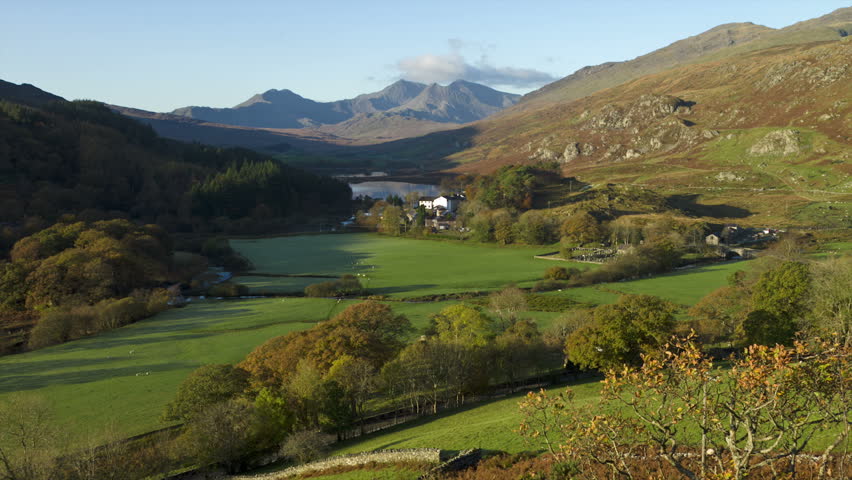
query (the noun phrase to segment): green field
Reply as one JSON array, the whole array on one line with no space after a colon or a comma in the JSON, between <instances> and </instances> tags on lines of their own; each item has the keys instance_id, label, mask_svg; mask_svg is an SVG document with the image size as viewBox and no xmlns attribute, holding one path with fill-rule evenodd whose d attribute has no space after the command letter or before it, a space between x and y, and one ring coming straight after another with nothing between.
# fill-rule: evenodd
<instances>
[{"instance_id":1,"label":"green field","mask_svg":"<svg viewBox=\"0 0 852 480\"><path fill-rule=\"evenodd\" d=\"M543 271L552 264L532 257L555 249L551 247L502 247L486 244L469 244L452 241L433 241L386 237L374 234L343 234L341 235L299 236L252 240L232 240L230 245L254 263L257 272L272 274L330 275L355 274L364 275L361 282L374 294L400 298L427 295L494 290L512 283L528 288L542 278ZM282 278L264 277L263 285L251 285L257 288L273 288L279 282L288 288L301 278L286 277ZM564 264L589 269L587 264Z\"/></svg>"},{"instance_id":2,"label":"green field","mask_svg":"<svg viewBox=\"0 0 852 480\"><path fill-rule=\"evenodd\" d=\"M13 392L32 392L46 397L55 408L58 419L72 437L103 430L109 424L119 425L118 434L133 435L164 426L157 418L187 374L200 365L212 363L236 363L259 344L272 337L307 328L334 315L356 300L292 298L194 302L184 308L171 310L144 321L92 337L33 352L0 358L0 400ZM351 234L233 241L235 247L251 258L260 273L309 273L325 275L366 272L369 288L397 299L430 294L493 290L513 282L525 287L534 283L553 262L533 259L534 254L543 253L548 248L509 248L453 242L400 239L367 234ZM552 292L588 305L614 302L620 293L650 293L683 304L690 304L724 283L728 274L748 264L731 263L693 269L653 278ZM420 335L434 313L459 301L419 302L389 301L395 312L407 315L415 328L412 339ZM524 312L522 316L535 319L544 329L561 314L554 312ZM286 282L307 280L299 277L254 277L255 281L281 286Z\"/></svg>"},{"instance_id":3,"label":"green field","mask_svg":"<svg viewBox=\"0 0 852 480\"><path fill-rule=\"evenodd\" d=\"M657 296L682 306L689 306L693 305L710 292L726 284L727 277L734 272L748 269L752 266L748 262L734 261L680 270L675 272L644 279L603 284L573 289L565 289L560 292L549 292L550 295L566 296L576 301L585 303L598 304L615 302L620 294L644 294Z\"/></svg>"},{"instance_id":4,"label":"green field","mask_svg":"<svg viewBox=\"0 0 852 480\"><path fill-rule=\"evenodd\" d=\"M517 452L539 449L530 445L520 436L514 432L521 420L517 403L522 400L525 394L520 393L504 399L470 407L431 417L427 417L368 436L362 440L342 443L331 453L334 455L386 449L430 447L451 450L460 450L474 448L496 451ZM597 404L599 397L600 383L596 381L572 385L577 404L592 406ZM565 386L548 389L549 393L554 394L565 390Z\"/></svg>"}]
</instances>

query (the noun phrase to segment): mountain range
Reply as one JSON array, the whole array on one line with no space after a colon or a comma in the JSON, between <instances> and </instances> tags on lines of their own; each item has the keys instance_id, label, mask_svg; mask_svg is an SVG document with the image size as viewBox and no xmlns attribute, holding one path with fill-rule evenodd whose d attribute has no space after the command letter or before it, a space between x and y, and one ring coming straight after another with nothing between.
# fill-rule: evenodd
<instances>
[{"instance_id":1,"label":"mountain range","mask_svg":"<svg viewBox=\"0 0 852 480\"><path fill-rule=\"evenodd\" d=\"M371 118L378 115L383 118L397 116L421 121L462 124L482 119L516 103L521 96L502 92L475 83L459 80L445 86L434 84L428 85L404 80L400 80L377 92L360 95L354 98L330 102L318 102L303 97L289 90L271 90L255 95L232 108L186 107L176 109L170 114L215 123L248 127L285 129L296 128L312 128L346 122L350 124L363 118Z\"/></svg>"}]
</instances>

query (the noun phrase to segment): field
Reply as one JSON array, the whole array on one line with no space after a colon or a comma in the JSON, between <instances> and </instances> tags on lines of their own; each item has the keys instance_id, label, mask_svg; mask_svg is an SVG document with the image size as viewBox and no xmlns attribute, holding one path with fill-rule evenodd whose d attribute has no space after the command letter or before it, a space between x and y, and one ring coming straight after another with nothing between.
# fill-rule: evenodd
<instances>
[{"instance_id":1,"label":"field","mask_svg":"<svg viewBox=\"0 0 852 480\"><path fill-rule=\"evenodd\" d=\"M14 392L30 392L46 397L55 408L57 418L72 438L99 431L109 424L118 425L120 435L134 435L164 426L158 419L163 407L171 400L177 387L189 372L203 364L238 362L255 347L269 338L309 327L338 313L355 300L292 298L259 299L198 302L104 334L29 353L0 358L0 399ZM533 254L542 253L548 248L505 248L440 241L410 240L363 234L294 237L233 241L235 247L253 260L259 273L332 275L350 272L365 273L368 287L398 300L388 302L397 313L406 314L415 328L412 339L420 335L434 313L459 301L425 302L403 302L401 298L433 294L493 290L514 282L522 286L531 286L553 262L533 259ZM589 306L616 301L620 292L656 294L680 304L692 304L708 292L724 284L727 274L748 264L730 263L688 270L653 278L548 293L567 296ZM526 312L521 315L534 319L545 329L560 314L556 312ZM289 281L305 281L300 277L253 277L277 286Z\"/></svg>"},{"instance_id":2,"label":"field","mask_svg":"<svg viewBox=\"0 0 852 480\"><path fill-rule=\"evenodd\" d=\"M556 249L548 247L502 247L486 244L469 244L451 241L431 241L386 237L372 234L343 234L344 235L297 236L255 240L232 240L232 246L254 263L257 273L274 274L325 275L362 274L362 283L374 294L401 298L440 294L495 290L512 283L522 287L529 287L542 278L543 271L550 265L532 257ZM264 285L253 284L254 288L276 288L276 284L295 285L304 278L284 277L264 277ZM570 264L588 269L588 264ZM258 277L251 277L251 282L257 282ZM319 277L315 282L324 281Z\"/></svg>"},{"instance_id":3,"label":"field","mask_svg":"<svg viewBox=\"0 0 852 480\"><path fill-rule=\"evenodd\" d=\"M343 443L331 453L335 455L385 449L428 447L450 450L461 450L471 448L479 448L495 451L518 452L538 449L526 443L524 439L513 431L517 428L521 419L518 410L518 402L523 399L524 394L520 393L501 400L469 407L432 417L428 417L369 436L362 440ZM580 405L595 405L599 397L600 383L595 381L570 386L575 394L575 401ZM551 395L565 390L565 386L548 389Z\"/></svg>"}]
</instances>

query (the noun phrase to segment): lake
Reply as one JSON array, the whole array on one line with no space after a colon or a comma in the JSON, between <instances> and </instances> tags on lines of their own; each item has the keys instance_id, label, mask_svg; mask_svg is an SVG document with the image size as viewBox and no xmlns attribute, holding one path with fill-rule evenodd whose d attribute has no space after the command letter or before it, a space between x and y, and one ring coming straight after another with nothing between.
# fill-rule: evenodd
<instances>
[{"instance_id":1,"label":"lake","mask_svg":"<svg viewBox=\"0 0 852 480\"><path fill-rule=\"evenodd\" d=\"M354 198L360 195L367 195L373 198L385 198L391 195L395 195L402 197L411 192L419 192L421 196L436 196L440 193L437 185L421 184L391 181L369 181L358 183L350 183Z\"/></svg>"}]
</instances>

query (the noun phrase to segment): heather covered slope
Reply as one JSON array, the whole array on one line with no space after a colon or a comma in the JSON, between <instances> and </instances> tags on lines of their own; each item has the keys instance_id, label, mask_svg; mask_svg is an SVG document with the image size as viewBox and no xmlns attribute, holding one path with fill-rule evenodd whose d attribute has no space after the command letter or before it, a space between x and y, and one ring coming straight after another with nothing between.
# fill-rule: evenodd
<instances>
[{"instance_id":1,"label":"heather covered slope","mask_svg":"<svg viewBox=\"0 0 852 480\"><path fill-rule=\"evenodd\" d=\"M847 38L835 41L774 47L721 60L682 67L638 79L569 103L531 111L515 111L475 125L477 133L471 139L471 147L450 156L458 172L489 172L509 163L560 162L566 173L587 182L633 183L674 192L708 195L717 192L715 203L728 203L736 196L741 207L755 202L755 190L774 197L765 207L775 207L771 217L796 217L798 208L804 209L802 220L813 220L806 210L813 205L833 211L832 216L848 221L852 166L852 41ZM757 205L750 212L766 214L771 211ZM788 211L778 211L782 204Z\"/></svg>"},{"instance_id":2,"label":"heather covered slope","mask_svg":"<svg viewBox=\"0 0 852 480\"><path fill-rule=\"evenodd\" d=\"M840 9L820 17L800 22L778 30L751 23L735 23L720 25L700 34L675 42L662 48L628 61L611 62L585 67L566 77L550 84L525 96L514 110L527 110L578 99L604 89L619 85L642 76L661 72L675 67L729 57L739 54L781 45L836 40L845 36L852 30L852 7Z\"/></svg>"}]
</instances>

